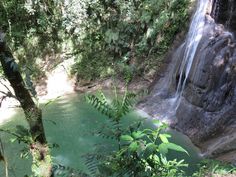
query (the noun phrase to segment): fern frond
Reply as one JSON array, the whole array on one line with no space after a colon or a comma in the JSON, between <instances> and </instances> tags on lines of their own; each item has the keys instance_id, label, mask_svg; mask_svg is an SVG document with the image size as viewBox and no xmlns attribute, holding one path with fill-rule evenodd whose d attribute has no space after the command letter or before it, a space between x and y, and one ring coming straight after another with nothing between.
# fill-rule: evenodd
<instances>
[{"instance_id":1,"label":"fern frond","mask_svg":"<svg viewBox=\"0 0 236 177\"><path fill-rule=\"evenodd\" d=\"M131 124L125 129L124 130L131 133L135 130L139 130L142 126L144 123L144 121L147 119L142 119L144 120L139 120L134 122L134 123Z\"/></svg>"},{"instance_id":2,"label":"fern frond","mask_svg":"<svg viewBox=\"0 0 236 177\"><path fill-rule=\"evenodd\" d=\"M112 109L108 103L105 99L105 96L102 96L102 98L100 98L94 95L88 95L87 97L86 95L87 102L91 105L101 113L104 115L108 116L110 119L112 116L112 111L113 113Z\"/></svg>"},{"instance_id":3,"label":"fern frond","mask_svg":"<svg viewBox=\"0 0 236 177\"><path fill-rule=\"evenodd\" d=\"M118 173L116 176L117 177L133 177L134 175L133 176L133 171L132 170L128 168L125 168L123 169L119 172Z\"/></svg>"},{"instance_id":4,"label":"fern frond","mask_svg":"<svg viewBox=\"0 0 236 177\"><path fill-rule=\"evenodd\" d=\"M74 168L69 167L59 164L54 163L51 170L51 176L54 177L88 177L90 176L82 171L78 170L76 170L72 169Z\"/></svg>"},{"instance_id":5,"label":"fern frond","mask_svg":"<svg viewBox=\"0 0 236 177\"><path fill-rule=\"evenodd\" d=\"M120 120L121 117L124 116L130 112L134 104L136 96L136 94L126 91L122 99L120 100L116 95L116 98L112 101L114 102L109 103L107 99L103 93L101 92L100 91L98 96L92 95L87 96L86 98L88 103L91 105L101 113L112 119L116 120L114 121Z\"/></svg>"},{"instance_id":6,"label":"fern frond","mask_svg":"<svg viewBox=\"0 0 236 177\"><path fill-rule=\"evenodd\" d=\"M122 103L121 103L119 112L120 116L124 116L130 112L132 107L133 107L135 102L136 94L128 92L125 92L124 97L123 95Z\"/></svg>"},{"instance_id":7,"label":"fern frond","mask_svg":"<svg viewBox=\"0 0 236 177\"><path fill-rule=\"evenodd\" d=\"M102 91L99 91L99 96L100 100L105 106L109 106L109 105L108 101L106 97Z\"/></svg>"},{"instance_id":8,"label":"fern frond","mask_svg":"<svg viewBox=\"0 0 236 177\"><path fill-rule=\"evenodd\" d=\"M98 165L99 161L98 161L100 156L97 154L85 154L87 155L83 157L85 157L85 164L87 167L89 171L89 172L91 175L92 176L96 177L98 173Z\"/></svg>"},{"instance_id":9,"label":"fern frond","mask_svg":"<svg viewBox=\"0 0 236 177\"><path fill-rule=\"evenodd\" d=\"M98 131L96 135L105 139L110 139L111 140L116 139L116 137L112 131L108 132L103 131L99 131L99 133Z\"/></svg>"}]
</instances>

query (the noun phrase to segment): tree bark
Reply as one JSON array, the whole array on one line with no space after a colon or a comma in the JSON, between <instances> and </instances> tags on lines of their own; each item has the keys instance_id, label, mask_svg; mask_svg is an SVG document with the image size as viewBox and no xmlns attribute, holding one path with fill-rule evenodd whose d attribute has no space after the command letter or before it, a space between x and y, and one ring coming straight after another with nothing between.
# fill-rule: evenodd
<instances>
[{"instance_id":1,"label":"tree bark","mask_svg":"<svg viewBox=\"0 0 236 177\"><path fill-rule=\"evenodd\" d=\"M26 87L22 77L16 63L14 58L11 52L7 46L4 40L4 33L0 32L0 60L3 70L4 74L10 83L15 93L15 95L21 106L24 111L25 116L28 123L31 135L33 141L30 145L30 150L33 157L33 162L32 169L37 173L36 177L37 176L41 176L46 177L50 176L51 170L51 160L47 143L43 124L42 119L42 112L40 108L36 105L32 98L29 91ZM41 175L36 172L40 171Z\"/></svg>"},{"instance_id":2,"label":"tree bark","mask_svg":"<svg viewBox=\"0 0 236 177\"><path fill-rule=\"evenodd\" d=\"M23 79L18 69L15 68L14 65L16 66L15 60L12 54L8 48L6 46L5 42L1 40L0 45L0 59L3 70L6 77L10 83L15 93L16 99L20 102L21 106L24 111L26 118L30 128L30 132L34 140L42 144L46 144L47 143L42 120L42 112L35 103L32 98L24 83ZM0 35L1 37L1 32Z\"/></svg>"}]
</instances>

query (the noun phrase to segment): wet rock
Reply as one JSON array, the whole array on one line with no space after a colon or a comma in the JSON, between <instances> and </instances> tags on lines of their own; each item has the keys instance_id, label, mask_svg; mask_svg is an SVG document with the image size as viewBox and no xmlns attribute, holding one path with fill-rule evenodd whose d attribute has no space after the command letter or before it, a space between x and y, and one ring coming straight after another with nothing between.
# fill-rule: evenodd
<instances>
[{"instance_id":1,"label":"wet rock","mask_svg":"<svg viewBox=\"0 0 236 177\"><path fill-rule=\"evenodd\" d=\"M226 27L232 31L236 32L236 5L234 0L214 0L213 7L213 9L211 15L216 21L216 22L220 24L224 24Z\"/></svg>"},{"instance_id":2,"label":"wet rock","mask_svg":"<svg viewBox=\"0 0 236 177\"><path fill-rule=\"evenodd\" d=\"M155 118L161 118L156 116L160 110L167 113L169 109L175 109L175 113L167 116L176 117L171 121L171 125L185 134L200 148L205 156L212 157L235 163L235 159L230 158L229 154L236 151L236 40L234 37L236 30L236 1L232 0L214 0L211 16L207 15L205 19L201 38L196 50L190 70L188 75L184 69L188 67L182 65L185 53L188 44L185 41L172 56L172 60L167 69L165 76L158 80L152 90L151 95L138 106ZM175 96L175 100L176 109L170 106L174 104L165 104ZM178 89L178 84L183 84L182 92L179 96L176 94Z\"/></svg>"},{"instance_id":3,"label":"wet rock","mask_svg":"<svg viewBox=\"0 0 236 177\"><path fill-rule=\"evenodd\" d=\"M230 128L228 123L235 125L236 115L236 72L235 68L236 58L236 49L235 41L231 33L224 31L222 33L218 26L213 35L206 33L199 46L198 51L194 59L194 63L185 88L178 108L176 112L177 122L174 126L190 137L194 143L203 148L204 153L211 157L216 157L228 152L236 149L236 138L231 141L224 142L219 143L220 139L227 136L232 132L236 132L235 127ZM215 143L214 140L220 144L216 146L212 151L211 146Z\"/></svg>"}]
</instances>

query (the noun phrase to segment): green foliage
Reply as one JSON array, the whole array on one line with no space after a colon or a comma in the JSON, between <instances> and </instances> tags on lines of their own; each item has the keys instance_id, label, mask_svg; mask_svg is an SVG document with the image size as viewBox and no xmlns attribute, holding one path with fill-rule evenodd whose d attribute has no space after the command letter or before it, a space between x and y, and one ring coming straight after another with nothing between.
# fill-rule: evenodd
<instances>
[{"instance_id":1,"label":"green foliage","mask_svg":"<svg viewBox=\"0 0 236 177\"><path fill-rule=\"evenodd\" d=\"M22 45L27 45L27 42L32 41L28 39L34 37L35 42L30 42L31 45L36 43L43 44L36 47L45 47L50 40L58 40L57 34L55 30L56 27L59 27L60 23L59 16L56 14L60 14L58 9L59 5L56 1L50 0L48 2L36 1L14 0L2 0L0 4L0 15L1 29L7 33L7 37L8 41L14 49L18 49L22 47ZM44 40L47 39L47 41Z\"/></svg>"},{"instance_id":2,"label":"green foliage","mask_svg":"<svg viewBox=\"0 0 236 177\"><path fill-rule=\"evenodd\" d=\"M30 145L33 141L30 134L29 130L22 126L18 125L17 124L16 129L15 131L6 129L0 129L1 132L7 133L13 136L14 138L11 139L11 142L13 142L17 141L18 143L22 143L22 142L29 145L29 143Z\"/></svg>"},{"instance_id":3,"label":"green foliage","mask_svg":"<svg viewBox=\"0 0 236 177\"><path fill-rule=\"evenodd\" d=\"M167 126L159 121L158 122L159 126L155 129L146 129L141 127L142 122L138 121L126 128L122 126L121 121L132 109L136 95L126 91L124 95L120 98L116 95L114 100L109 101L101 91L98 96L92 95L87 96L88 102L111 121L115 123L110 126L106 125L102 129L98 134L105 138L111 138L116 140L118 145L117 150L111 152L104 149L97 154L90 154L87 158L86 163L90 171L93 176L140 176L138 177L164 176L168 177L173 176L180 176L184 174L181 168L187 166L182 159L180 162L176 159L167 159L166 155L170 149L178 152L187 153L182 147L173 143L169 142L170 135L162 132Z\"/></svg>"},{"instance_id":4,"label":"green foliage","mask_svg":"<svg viewBox=\"0 0 236 177\"><path fill-rule=\"evenodd\" d=\"M235 176L236 174L236 166L235 166L231 164L225 164L219 161L213 160L205 160L201 162L199 171L193 174L193 177L203 177L208 176L225 175L230 175Z\"/></svg>"},{"instance_id":5,"label":"green foliage","mask_svg":"<svg viewBox=\"0 0 236 177\"><path fill-rule=\"evenodd\" d=\"M3 77L3 71L1 67L0 70L0 78Z\"/></svg>"},{"instance_id":6,"label":"green foliage","mask_svg":"<svg viewBox=\"0 0 236 177\"><path fill-rule=\"evenodd\" d=\"M21 66L25 66L31 68L33 78L37 79L44 75L40 65L45 62L43 60L46 55L50 55L58 50L58 44L61 40L58 34L60 33L61 29L61 13L60 4L56 1L52 0L46 1L7 0L2 0L0 3L0 29L6 33L6 38L8 45L14 52L15 57L18 59Z\"/></svg>"},{"instance_id":7,"label":"green foliage","mask_svg":"<svg viewBox=\"0 0 236 177\"><path fill-rule=\"evenodd\" d=\"M183 176L183 171L179 169L182 167L187 167L183 160L179 161L176 159L171 160L167 159L166 155L170 149L171 150L187 153L182 147L168 141L170 135L160 133L166 125L163 125L154 130L150 129L138 130L133 130L128 133L130 134L122 134L121 137L122 145L119 151L117 151L109 156L106 161L101 164L100 169L101 174L108 176L138 176L142 177L161 176L168 176L166 177L175 176Z\"/></svg>"},{"instance_id":8,"label":"green foliage","mask_svg":"<svg viewBox=\"0 0 236 177\"><path fill-rule=\"evenodd\" d=\"M186 22L188 17L188 10L189 0L167 0L163 1L157 0L153 0L135 1L131 0L127 1L123 0L111 1L113 0L103 1L98 1L84 0L79 2L73 1L66 6L66 15L67 23L64 24L68 31L73 37L75 51L78 53L77 61L74 67L73 72L78 74L79 78L88 80L109 75L116 73L120 63L129 66L135 66L136 74L142 74L148 71L151 67L157 67L157 58L161 58L163 54L167 51L176 34L182 29ZM74 23L69 23L68 19L72 18L74 19ZM108 72L113 69L112 73Z\"/></svg>"},{"instance_id":9,"label":"green foliage","mask_svg":"<svg viewBox=\"0 0 236 177\"><path fill-rule=\"evenodd\" d=\"M133 107L134 100L136 96L136 94L127 92L124 94L123 98L120 99L117 94L114 95L116 95L114 100L113 100L110 104L108 100L102 92L101 93L100 91L98 96L92 95L90 95L86 97L89 104L90 104L100 112L105 115L113 121L118 122L116 121L120 121L123 116L130 112L130 111Z\"/></svg>"},{"instance_id":10,"label":"green foliage","mask_svg":"<svg viewBox=\"0 0 236 177\"><path fill-rule=\"evenodd\" d=\"M88 177L87 175L82 172L74 170L73 168L61 165L62 164L53 164L52 171L52 176L55 177Z\"/></svg>"},{"instance_id":11,"label":"green foliage","mask_svg":"<svg viewBox=\"0 0 236 177\"><path fill-rule=\"evenodd\" d=\"M45 69L50 59L57 63L66 59L66 55L61 55L62 59L59 61L56 54L70 53L75 60L75 64L71 72L77 75L79 80L92 80L117 74L122 75L124 70L128 80L131 80L134 76L148 73L151 68L156 68L160 59L168 49L175 36L185 25L188 18L188 10L189 0L140 0L136 1L132 0L108 0L104 1L94 0L75 0L67 1L51 0L47 1L19 0L2 0L0 3L0 28L7 33L7 41L14 52L14 55L19 59L20 65L32 68L32 77L38 79L44 75L42 68Z\"/></svg>"}]
</instances>

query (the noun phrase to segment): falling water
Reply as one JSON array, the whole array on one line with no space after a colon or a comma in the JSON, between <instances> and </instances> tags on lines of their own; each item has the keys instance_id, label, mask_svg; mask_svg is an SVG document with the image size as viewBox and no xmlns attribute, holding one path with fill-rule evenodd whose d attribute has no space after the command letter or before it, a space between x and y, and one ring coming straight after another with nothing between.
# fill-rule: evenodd
<instances>
[{"instance_id":1,"label":"falling water","mask_svg":"<svg viewBox=\"0 0 236 177\"><path fill-rule=\"evenodd\" d=\"M224 161L235 163L236 155L236 133L235 129L236 125L236 68L235 70L236 62L236 0L198 0L197 10L192 19L189 31L183 44L175 51L171 52L167 59L171 59L164 74L158 77L150 95L138 105L141 109L155 119L161 119L188 136L194 143L200 147L204 155L212 158L216 157Z\"/></svg>"},{"instance_id":2,"label":"falling water","mask_svg":"<svg viewBox=\"0 0 236 177\"><path fill-rule=\"evenodd\" d=\"M209 3L205 0L199 0L198 3L198 8L194 15L193 19L192 20L185 45L186 45L185 49L184 54L180 68L180 74L177 89L175 96L176 100L176 109L180 103L180 99L179 99L182 94L185 87L188 76L190 71L197 48L202 37L204 25L205 25L205 15L207 10L208 4Z\"/></svg>"}]
</instances>

